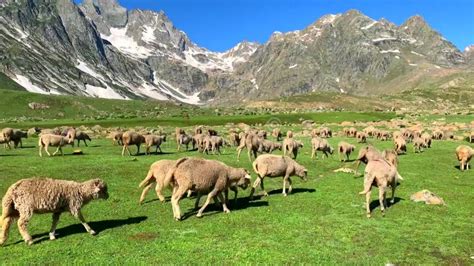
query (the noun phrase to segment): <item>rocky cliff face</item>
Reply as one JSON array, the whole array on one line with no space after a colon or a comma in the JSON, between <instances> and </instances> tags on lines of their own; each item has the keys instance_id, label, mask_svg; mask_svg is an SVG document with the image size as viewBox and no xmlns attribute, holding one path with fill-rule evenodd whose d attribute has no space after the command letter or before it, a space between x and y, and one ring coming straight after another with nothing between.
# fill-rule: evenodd
<instances>
[{"instance_id":1,"label":"rocky cliff face","mask_svg":"<svg viewBox=\"0 0 474 266\"><path fill-rule=\"evenodd\" d=\"M457 48L435 31L419 16L414 16L399 27L384 19L376 21L354 10L341 14L324 16L308 27L299 31L284 33L275 32L264 46L248 42L241 42L225 53L212 52L193 43L184 32L178 30L163 12L136 10L127 10L113 0L86 0L78 6L70 0L5 0L0 7L0 70L28 90L39 93L68 94L96 97L125 99L132 98L152 98L162 100L172 100L194 104L214 104L280 97L316 91L336 91L342 93L365 94L377 93L378 84L389 82L398 78L437 69L470 68L472 60L472 52L461 53Z\"/></svg>"}]
</instances>

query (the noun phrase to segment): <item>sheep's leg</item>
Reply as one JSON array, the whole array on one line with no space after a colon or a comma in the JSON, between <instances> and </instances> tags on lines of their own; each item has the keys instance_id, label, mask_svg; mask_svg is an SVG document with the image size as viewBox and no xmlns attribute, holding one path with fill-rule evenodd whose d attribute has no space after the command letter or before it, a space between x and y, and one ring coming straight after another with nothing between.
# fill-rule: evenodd
<instances>
[{"instance_id":1,"label":"sheep's leg","mask_svg":"<svg viewBox=\"0 0 474 266\"><path fill-rule=\"evenodd\" d=\"M80 140L79 139L77 140L78 142L77 146L80 147Z\"/></svg>"},{"instance_id":2,"label":"sheep's leg","mask_svg":"<svg viewBox=\"0 0 474 266\"><path fill-rule=\"evenodd\" d=\"M39 147L39 156L42 157L42 151L43 147L41 144Z\"/></svg>"},{"instance_id":3,"label":"sheep's leg","mask_svg":"<svg viewBox=\"0 0 474 266\"><path fill-rule=\"evenodd\" d=\"M227 206L226 203L226 202L222 194L222 192L217 195L217 196L221 202L223 207L223 212L226 213L230 213L230 211Z\"/></svg>"},{"instance_id":4,"label":"sheep's leg","mask_svg":"<svg viewBox=\"0 0 474 266\"><path fill-rule=\"evenodd\" d=\"M397 184L397 180L395 178L394 184L392 186L392 197L390 203L393 204L395 203L395 192Z\"/></svg>"},{"instance_id":5,"label":"sheep's leg","mask_svg":"<svg viewBox=\"0 0 474 266\"><path fill-rule=\"evenodd\" d=\"M349 157L349 153L346 153L346 160L347 162L350 158Z\"/></svg>"},{"instance_id":6,"label":"sheep's leg","mask_svg":"<svg viewBox=\"0 0 474 266\"><path fill-rule=\"evenodd\" d=\"M140 145L139 144L135 146L137 146L137 151L136 156L138 156L140 151Z\"/></svg>"},{"instance_id":7,"label":"sheep's leg","mask_svg":"<svg viewBox=\"0 0 474 266\"><path fill-rule=\"evenodd\" d=\"M3 219L2 226L2 233L0 239L0 245L2 245L6 242L8 238L9 232L10 227L14 220L13 217L7 217Z\"/></svg>"},{"instance_id":8,"label":"sheep's leg","mask_svg":"<svg viewBox=\"0 0 474 266\"><path fill-rule=\"evenodd\" d=\"M385 213L385 190L383 186L380 186L379 189L379 204L381 208L381 211L383 217Z\"/></svg>"},{"instance_id":9,"label":"sheep's leg","mask_svg":"<svg viewBox=\"0 0 474 266\"><path fill-rule=\"evenodd\" d=\"M234 191L234 203L238 202L237 201L238 189L237 187L230 187L230 190Z\"/></svg>"},{"instance_id":10,"label":"sheep's leg","mask_svg":"<svg viewBox=\"0 0 474 266\"><path fill-rule=\"evenodd\" d=\"M367 218L370 218L371 217L370 202L371 195L371 191L369 190L366 194L366 210Z\"/></svg>"},{"instance_id":11,"label":"sheep's leg","mask_svg":"<svg viewBox=\"0 0 474 266\"><path fill-rule=\"evenodd\" d=\"M286 184L289 178L288 174L287 176L286 174L283 179L283 190L282 192L283 196L287 196L286 189Z\"/></svg>"},{"instance_id":12,"label":"sheep's leg","mask_svg":"<svg viewBox=\"0 0 474 266\"><path fill-rule=\"evenodd\" d=\"M17 224L18 224L19 231L24 240L28 245L32 245L33 243L31 235L28 233L27 226L32 215L32 213L20 213L20 217Z\"/></svg>"},{"instance_id":13,"label":"sheep's leg","mask_svg":"<svg viewBox=\"0 0 474 266\"><path fill-rule=\"evenodd\" d=\"M292 181L290 177L288 177L288 182L289 186L288 190L288 194L291 194L292 192Z\"/></svg>"},{"instance_id":14,"label":"sheep's leg","mask_svg":"<svg viewBox=\"0 0 474 266\"><path fill-rule=\"evenodd\" d=\"M58 224L61 213L59 212L57 213L53 213L52 218L52 224L51 229L49 235L50 240L54 240L56 239L55 234L56 228Z\"/></svg>"},{"instance_id":15,"label":"sheep's leg","mask_svg":"<svg viewBox=\"0 0 474 266\"><path fill-rule=\"evenodd\" d=\"M160 185L158 182L155 187L155 191L157 196L161 202L164 202L165 201L165 197L163 195L161 191L163 187L163 184Z\"/></svg>"},{"instance_id":16,"label":"sheep's leg","mask_svg":"<svg viewBox=\"0 0 474 266\"><path fill-rule=\"evenodd\" d=\"M86 147L88 147L87 141L85 139L83 140Z\"/></svg>"},{"instance_id":17,"label":"sheep's leg","mask_svg":"<svg viewBox=\"0 0 474 266\"><path fill-rule=\"evenodd\" d=\"M240 155L242 150L239 146L237 149L238 154L237 152L237 161L241 160L240 159Z\"/></svg>"},{"instance_id":18,"label":"sheep's leg","mask_svg":"<svg viewBox=\"0 0 474 266\"><path fill-rule=\"evenodd\" d=\"M44 149L48 155L49 156L51 156L51 154L50 154L48 149L49 147L49 145L45 145L44 148Z\"/></svg>"},{"instance_id":19,"label":"sheep's leg","mask_svg":"<svg viewBox=\"0 0 474 266\"><path fill-rule=\"evenodd\" d=\"M179 201L183 195L187 192L188 189L183 187L178 187L174 192L171 199L171 202L173 210L174 217L178 222L181 218L180 208L179 205Z\"/></svg>"},{"instance_id":20,"label":"sheep's leg","mask_svg":"<svg viewBox=\"0 0 474 266\"><path fill-rule=\"evenodd\" d=\"M79 219L81 223L89 234L94 235L96 235L96 232L90 228L90 227L85 220L83 216L81 211L79 210L76 215L74 215L75 217Z\"/></svg>"},{"instance_id":21,"label":"sheep's leg","mask_svg":"<svg viewBox=\"0 0 474 266\"><path fill-rule=\"evenodd\" d=\"M209 193L205 203L204 204L198 212L196 216L200 218L201 217L203 212L209 204L212 198L213 199L218 193L218 191L214 189Z\"/></svg>"},{"instance_id":22,"label":"sheep's leg","mask_svg":"<svg viewBox=\"0 0 474 266\"><path fill-rule=\"evenodd\" d=\"M202 193L198 192L197 194L195 203L194 208L195 210L199 209L199 203L202 196Z\"/></svg>"},{"instance_id":23,"label":"sheep's leg","mask_svg":"<svg viewBox=\"0 0 474 266\"><path fill-rule=\"evenodd\" d=\"M143 189L142 193L140 197L139 204L142 204L146 196L146 195L153 185L153 183L148 185Z\"/></svg>"}]
</instances>

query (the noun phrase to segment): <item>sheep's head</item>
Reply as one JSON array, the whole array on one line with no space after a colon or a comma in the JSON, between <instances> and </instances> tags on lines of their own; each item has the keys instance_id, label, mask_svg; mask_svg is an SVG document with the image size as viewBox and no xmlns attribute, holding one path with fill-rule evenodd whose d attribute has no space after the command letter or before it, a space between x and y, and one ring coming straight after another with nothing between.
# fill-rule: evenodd
<instances>
[{"instance_id":1,"label":"sheep's head","mask_svg":"<svg viewBox=\"0 0 474 266\"><path fill-rule=\"evenodd\" d=\"M307 174L308 172L306 168L300 165L299 164L296 168L296 175L300 177L302 180L307 181Z\"/></svg>"},{"instance_id":2,"label":"sheep's head","mask_svg":"<svg viewBox=\"0 0 474 266\"><path fill-rule=\"evenodd\" d=\"M102 180L100 179L95 179L88 181L88 182L91 189L93 199L108 199L109 197L107 184Z\"/></svg>"},{"instance_id":3,"label":"sheep's head","mask_svg":"<svg viewBox=\"0 0 474 266\"><path fill-rule=\"evenodd\" d=\"M248 170L241 168L240 170L242 171L243 177L241 177L237 183L237 186L241 187L242 189L246 189L249 185L251 181L251 179L250 172Z\"/></svg>"}]
</instances>

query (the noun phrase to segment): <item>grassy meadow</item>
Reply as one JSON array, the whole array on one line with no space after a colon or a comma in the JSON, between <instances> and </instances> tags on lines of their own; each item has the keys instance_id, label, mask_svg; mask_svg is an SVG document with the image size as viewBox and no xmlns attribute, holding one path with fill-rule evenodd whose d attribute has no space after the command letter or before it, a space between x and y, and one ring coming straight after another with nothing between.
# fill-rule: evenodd
<instances>
[{"instance_id":1,"label":"grassy meadow","mask_svg":"<svg viewBox=\"0 0 474 266\"><path fill-rule=\"evenodd\" d=\"M26 246L18 232L16 224L12 226L9 240L0 250L1 264L259 264L402 264L472 264L474 253L474 170L460 172L454 151L461 141L435 141L432 148L415 155L410 144L407 155L400 156L399 171L404 178L396 192L396 203L387 209L385 217L381 216L377 198L377 189L373 189L372 198L373 217L367 220L364 207L365 197L357 194L362 190L363 178L344 173L332 171L341 167L352 167L354 162L341 163L337 157L310 159L310 137L297 136L305 145L297 160L309 169L307 183L294 176L294 192L286 197L281 196L282 178L265 178L265 186L270 195L249 201L250 189L239 191L238 200L230 205L231 214L223 214L221 207L210 205L202 218L197 218L193 209L194 199L183 198L180 203L185 220L178 222L173 219L170 202L160 203L152 189L141 207L138 202L142 190L137 187L153 162L162 159L176 159L186 156L196 156L220 160L232 166L252 169L246 153L237 162L235 147L225 148L222 155L204 155L195 151L177 152L172 136L162 147L164 154L121 157L121 146L113 146L109 139L94 139L87 148L81 145L84 155L71 155L73 147L64 148L65 156L39 158L36 138L27 138L22 149L10 150L0 149L0 194L4 194L9 186L21 178L40 176L80 181L100 177L108 183L110 198L106 201L92 202L83 209L84 216L98 236L89 236L80 223L67 213L62 215L57 232L57 240L49 241L48 234L51 223L51 215L34 215L28 229L35 241L33 246ZM342 113L321 113L278 118L290 122L300 118L313 119L318 122L367 121L390 119L392 114ZM410 195L425 188L441 196L446 201L447 206L432 206L410 201ZM229 122L264 122L269 117L235 117L235 121L230 118L210 116L193 118L197 124L223 124ZM337 136L328 140L334 148L342 139L361 147L354 139ZM392 148L392 141L382 142L369 139L378 149ZM174 126L179 124L154 119L154 125ZM221 132L227 132L222 126L215 126ZM303 128L291 126L297 133ZM166 191L165 195L169 201L170 191ZM261 195L258 188L255 195Z\"/></svg>"}]
</instances>

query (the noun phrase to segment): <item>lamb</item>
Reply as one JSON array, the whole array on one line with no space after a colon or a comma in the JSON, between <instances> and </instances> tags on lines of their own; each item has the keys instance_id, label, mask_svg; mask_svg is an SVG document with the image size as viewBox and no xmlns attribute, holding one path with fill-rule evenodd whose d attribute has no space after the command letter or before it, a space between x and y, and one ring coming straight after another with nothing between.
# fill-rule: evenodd
<instances>
[{"instance_id":1,"label":"lamb","mask_svg":"<svg viewBox=\"0 0 474 266\"><path fill-rule=\"evenodd\" d=\"M282 145L283 153L285 156L288 152L292 158L296 159L300 148L303 148L303 143L300 142L295 140L292 138L285 138Z\"/></svg>"},{"instance_id":2,"label":"lamb","mask_svg":"<svg viewBox=\"0 0 474 266\"><path fill-rule=\"evenodd\" d=\"M163 142L166 142L166 136L150 135L145 135L144 138L145 138L145 142L146 150L145 154L148 155L150 154L150 149L152 146L156 146L156 150L155 153L158 153L158 150L162 153L161 147L160 147Z\"/></svg>"},{"instance_id":3,"label":"lamb","mask_svg":"<svg viewBox=\"0 0 474 266\"><path fill-rule=\"evenodd\" d=\"M211 160L207 160L200 158L182 158L169 170L165 178L165 183L174 183L175 187L171 200L174 217L177 221L181 219L181 214L179 202L183 195L189 190L195 191L199 194L205 193L209 193L206 201L197 214L197 217L202 217L203 212L212 199L217 196L222 203L224 212L229 213L230 211L227 207L222 193L232 186L237 186L246 189L250 182L251 178L249 172L243 168L234 168L226 165L218 161Z\"/></svg>"},{"instance_id":4,"label":"lamb","mask_svg":"<svg viewBox=\"0 0 474 266\"><path fill-rule=\"evenodd\" d=\"M122 156L124 156L126 149L128 152L129 156L131 156L131 153L129 149L129 145L136 145L137 147L137 151L136 155L139 155L140 147L142 143L145 143L145 139L143 135L137 133L132 131L128 131L123 134L122 139L123 145L122 152Z\"/></svg>"},{"instance_id":5,"label":"lamb","mask_svg":"<svg viewBox=\"0 0 474 266\"><path fill-rule=\"evenodd\" d=\"M456 148L456 156L458 160L460 163L460 169L461 171L468 170L470 167L469 163L474 154L474 150L470 147L465 145L461 145Z\"/></svg>"},{"instance_id":6,"label":"lamb","mask_svg":"<svg viewBox=\"0 0 474 266\"><path fill-rule=\"evenodd\" d=\"M51 229L49 234L50 240L54 240L56 227L62 212L69 211L76 218L80 220L86 231L92 235L97 234L86 222L81 212L81 208L86 204L95 199L106 199L109 197L106 183L98 178L81 183L71 181L61 180L32 178L30 179L23 179L10 186L2 200L2 215L1 219L2 229L2 234L0 238L0 245L4 244L8 237L9 229L14 219L18 218L18 228L24 240L28 245L32 245L33 241L27 230L28 223L34 213L53 213L53 220Z\"/></svg>"},{"instance_id":7,"label":"lamb","mask_svg":"<svg viewBox=\"0 0 474 266\"><path fill-rule=\"evenodd\" d=\"M317 157L317 155L316 151L322 151L325 156L328 157L328 153L332 155L334 151L326 139L322 139L318 137L314 138L312 138L311 143L312 147L311 158Z\"/></svg>"},{"instance_id":8,"label":"lamb","mask_svg":"<svg viewBox=\"0 0 474 266\"><path fill-rule=\"evenodd\" d=\"M402 154L406 153L407 149L406 148L406 142L404 137L400 137L394 140L395 148L395 149L398 154Z\"/></svg>"},{"instance_id":9,"label":"lamb","mask_svg":"<svg viewBox=\"0 0 474 266\"><path fill-rule=\"evenodd\" d=\"M255 159L256 157L257 159L257 152L262 151L262 143L263 139L262 139L257 135L253 133L248 133L241 139L241 143L237 149L238 154L237 155L237 160L241 159L240 158L241 151L245 148L247 148L249 161L252 161L251 154L253 154Z\"/></svg>"},{"instance_id":10,"label":"lamb","mask_svg":"<svg viewBox=\"0 0 474 266\"><path fill-rule=\"evenodd\" d=\"M75 138L77 141L78 148L80 145L80 141L82 140L87 148L87 145L88 147L86 140L92 141L88 134L81 131L77 131L79 132L76 132Z\"/></svg>"},{"instance_id":11,"label":"lamb","mask_svg":"<svg viewBox=\"0 0 474 266\"><path fill-rule=\"evenodd\" d=\"M262 152L265 153L271 153L276 150L282 150L282 144L277 142L273 142L268 140L263 140L262 143Z\"/></svg>"},{"instance_id":12,"label":"lamb","mask_svg":"<svg viewBox=\"0 0 474 266\"><path fill-rule=\"evenodd\" d=\"M70 144L75 140L68 139L63 136L56 135L50 134L42 134L39 138L38 147L39 145L39 154L41 158L42 156L42 150L44 149L48 155L48 156L52 156L51 155L48 150L49 146L56 147L57 147L56 151L53 154L54 157L59 151L63 156L64 154L62 148L62 147L68 145L66 144Z\"/></svg>"},{"instance_id":13,"label":"lamb","mask_svg":"<svg viewBox=\"0 0 474 266\"><path fill-rule=\"evenodd\" d=\"M421 137L416 137L413 139L413 143L414 153L418 153L423 151L423 146L424 148L425 143L424 139L420 138Z\"/></svg>"},{"instance_id":14,"label":"lamb","mask_svg":"<svg viewBox=\"0 0 474 266\"><path fill-rule=\"evenodd\" d=\"M2 131L2 135L4 143L5 148L11 149L10 142L11 142L11 138L13 135L13 129L11 128L4 128Z\"/></svg>"},{"instance_id":15,"label":"lamb","mask_svg":"<svg viewBox=\"0 0 474 266\"><path fill-rule=\"evenodd\" d=\"M165 184L165 178L167 173L175 164L177 160L161 160L156 162L151 165L147 175L144 180L140 183L139 187L144 187L140 198L139 203L142 204L148 191L152 188L153 184L156 183L155 189L157 196L161 202L165 202L165 198L162 193L163 189L168 187L174 184L168 184L170 183Z\"/></svg>"},{"instance_id":16,"label":"lamb","mask_svg":"<svg viewBox=\"0 0 474 266\"><path fill-rule=\"evenodd\" d=\"M268 194L264 188L263 180L266 176L271 177L283 177L283 189L282 194L287 197L286 186L287 181L289 185L288 193L292 193L292 182L290 178L292 176L299 176L302 180L307 181L307 169L289 157L285 156L266 154L262 154L253 163L253 169L257 174L257 178L253 185L250 195L250 199L253 199L253 195L256 189L259 185L264 193L264 196L268 196Z\"/></svg>"},{"instance_id":17,"label":"lamb","mask_svg":"<svg viewBox=\"0 0 474 266\"><path fill-rule=\"evenodd\" d=\"M341 161L345 161L349 160L349 157L351 153L355 150L355 146L343 141L341 141L340 143L339 141L338 147L339 157ZM346 157L346 159L343 158L344 154Z\"/></svg>"},{"instance_id":18,"label":"lamb","mask_svg":"<svg viewBox=\"0 0 474 266\"><path fill-rule=\"evenodd\" d=\"M280 129L278 128L274 128L272 131L272 136L277 140L275 141L280 141L282 137L282 134Z\"/></svg>"},{"instance_id":19,"label":"lamb","mask_svg":"<svg viewBox=\"0 0 474 266\"><path fill-rule=\"evenodd\" d=\"M394 203L395 191L398 181L403 179L398 173L396 167L392 165L383 159L373 160L368 162L365 170L364 181L364 190L358 193L361 195L366 194L366 205L367 217L370 218L371 216L370 204L371 188L373 186L379 187L379 201L381 208L382 216L385 212L386 200L386 190L389 185L392 189L392 196L391 203Z\"/></svg>"}]
</instances>

